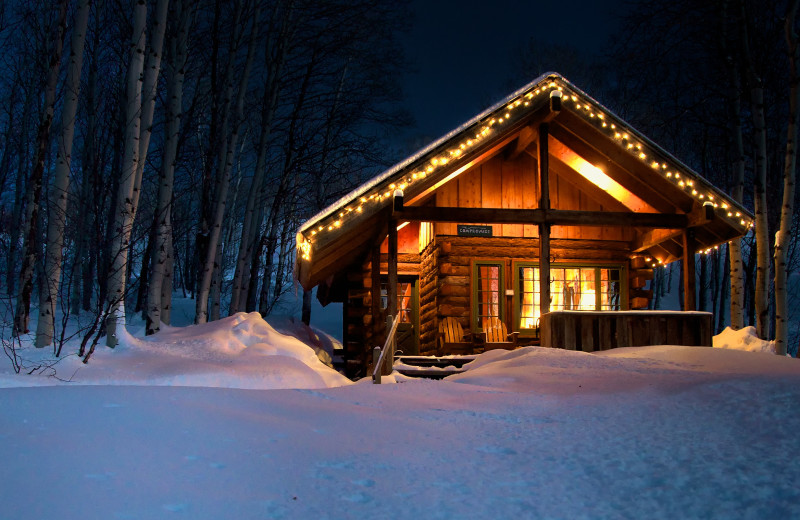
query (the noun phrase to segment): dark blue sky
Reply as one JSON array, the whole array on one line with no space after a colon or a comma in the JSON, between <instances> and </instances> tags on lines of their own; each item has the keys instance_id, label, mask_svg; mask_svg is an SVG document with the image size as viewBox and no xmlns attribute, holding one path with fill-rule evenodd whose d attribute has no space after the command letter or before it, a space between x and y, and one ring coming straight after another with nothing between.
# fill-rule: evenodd
<instances>
[{"instance_id":1,"label":"dark blue sky","mask_svg":"<svg viewBox=\"0 0 800 520\"><path fill-rule=\"evenodd\" d=\"M533 78L511 85L508 80L519 75L519 51L532 36L549 43L571 45L588 56L601 52L618 26L617 21L622 0L602 1L561 1L484 0L438 1L412 0L411 5L416 17L406 44L408 61L415 70L407 76L403 86L408 105L416 119L417 127L409 134L413 138L431 139L439 137Z\"/></svg>"}]
</instances>

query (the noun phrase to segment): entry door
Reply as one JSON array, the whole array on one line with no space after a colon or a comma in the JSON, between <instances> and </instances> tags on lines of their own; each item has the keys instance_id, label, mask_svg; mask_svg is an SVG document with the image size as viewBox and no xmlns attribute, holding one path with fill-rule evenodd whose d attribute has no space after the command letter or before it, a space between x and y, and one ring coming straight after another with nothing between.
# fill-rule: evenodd
<instances>
[{"instance_id":1,"label":"entry door","mask_svg":"<svg viewBox=\"0 0 800 520\"><path fill-rule=\"evenodd\" d=\"M419 355L419 312L418 277L403 276L398 278L397 297L397 307L400 318L396 335L397 349L408 355ZM384 279L382 283L382 308L386 309L388 305L388 280Z\"/></svg>"}]
</instances>

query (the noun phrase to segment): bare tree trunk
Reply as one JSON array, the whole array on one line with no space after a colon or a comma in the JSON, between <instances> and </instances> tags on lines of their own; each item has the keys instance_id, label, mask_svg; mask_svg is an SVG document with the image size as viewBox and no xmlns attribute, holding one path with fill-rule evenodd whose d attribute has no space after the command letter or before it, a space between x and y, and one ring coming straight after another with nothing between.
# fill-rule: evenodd
<instances>
[{"instance_id":1,"label":"bare tree trunk","mask_svg":"<svg viewBox=\"0 0 800 520\"><path fill-rule=\"evenodd\" d=\"M59 5L58 17L51 41L52 51L50 56L43 111L37 134L37 151L27 189L24 227L23 260L21 268L19 286L20 290L14 320L14 334L19 334L28 332L31 293L33 289L33 278L37 255L39 210L45 161L50 143L50 129L52 124L57 84L63 47L63 38L66 27L66 14L69 0L62 0Z\"/></svg>"},{"instance_id":2,"label":"bare tree trunk","mask_svg":"<svg viewBox=\"0 0 800 520\"><path fill-rule=\"evenodd\" d=\"M22 213L24 209L25 176L23 172L27 171L28 149L28 131L32 108L34 101L33 88L29 87L26 95L19 135L17 169L15 185L14 205L12 211L12 220L9 231L9 246L6 269L7 292L9 296L14 295L17 289L16 283L16 263L22 224Z\"/></svg>"},{"instance_id":3,"label":"bare tree trunk","mask_svg":"<svg viewBox=\"0 0 800 520\"><path fill-rule=\"evenodd\" d=\"M252 23L245 66L244 70L241 74L237 95L236 113L229 142L226 149L220 157L224 162L220 162L217 196L213 221L209 233L206 258L203 266L201 279L196 296L196 323L205 323L208 318L208 300L218 243L220 238L225 211L232 167L244 110L244 99L247 88L248 80L254 57L259 26L258 22L260 15L261 4L257 4Z\"/></svg>"},{"instance_id":4,"label":"bare tree trunk","mask_svg":"<svg viewBox=\"0 0 800 520\"><path fill-rule=\"evenodd\" d=\"M217 321L220 317L220 311L221 289L222 278L221 273L223 266L223 240L219 240L217 244L217 248L212 276L212 282L209 291L209 298L210 304L209 319L212 321Z\"/></svg>"},{"instance_id":5,"label":"bare tree trunk","mask_svg":"<svg viewBox=\"0 0 800 520\"><path fill-rule=\"evenodd\" d=\"M143 72L146 34L145 36L147 8L146 0L133 0L133 28L130 49L130 59L127 73L126 122L123 159L116 199L116 205L110 251L111 269L108 276L107 303L110 312L106 323L107 345L113 348L119 342L116 333L117 327L125 327L125 313L124 306L127 257L135 212L133 201L137 168L139 163Z\"/></svg>"},{"instance_id":6,"label":"bare tree trunk","mask_svg":"<svg viewBox=\"0 0 800 520\"><path fill-rule=\"evenodd\" d=\"M90 0L80 0L75 16L71 41L71 47L65 87L65 98L62 109L62 131L58 149L54 182L52 186L46 244L44 275L44 286L40 292L39 317L35 345L39 349L52 343L54 331L54 318L60 283L62 268L64 236L67 214L67 206L71 169L72 146L79 95L84 46L89 14Z\"/></svg>"},{"instance_id":7,"label":"bare tree trunk","mask_svg":"<svg viewBox=\"0 0 800 520\"><path fill-rule=\"evenodd\" d=\"M264 89L262 101L261 133L259 137L258 155L251 186L248 196L232 287L229 315L237 312L246 306L247 271L252 262L253 246L258 236L255 219L256 201L261 193L266 167L266 161L272 125L277 106L282 71L288 47L287 35L291 18L291 7L288 7L281 19L280 30L274 44L266 49L265 56L268 79ZM273 20L280 4L276 4L272 19Z\"/></svg>"},{"instance_id":8,"label":"bare tree trunk","mask_svg":"<svg viewBox=\"0 0 800 520\"><path fill-rule=\"evenodd\" d=\"M733 176L731 184L731 196L738 203L743 203L745 165L745 156L743 140L741 113L741 84L740 73L734 54L729 48L727 32L727 23L729 15L729 4L728 0L723 0L721 14L720 46L724 57L729 78L729 100L731 127L731 135L733 143ZM743 328L745 311L744 304L744 272L741 248L741 239L734 239L728 242L730 281L730 319L731 327L736 330ZM737 18L738 23L745 23Z\"/></svg>"},{"instance_id":9,"label":"bare tree trunk","mask_svg":"<svg viewBox=\"0 0 800 520\"><path fill-rule=\"evenodd\" d=\"M769 333L768 326L769 311L768 300L769 272L770 267L769 246L769 236L766 191L767 167L767 151L764 97L762 81L755 71L753 60L750 54L747 30L747 19L744 12L744 1L741 5L742 15L743 49L747 71L748 84L750 91L756 161L754 176L754 195L756 250L757 258L754 297L756 328L759 338L766 339Z\"/></svg>"},{"instance_id":10,"label":"bare tree trunk","mask_svg":"<svg viewBox=\"0 0 800 520\"><path fill-rule=\"evenodd\" d=\"M783 356L787 354L788 335L787 270L786 261L792 227L796 169L797 165L798 117L798 106L800 91L800 80L797 69L800 56L794 25L800 0L793 0L788 7L785 23L785 35L790 63L789 119L787 129L787 140L784 167L784 189L780 225L775 240L774 260L775 268L776 354Z\"/></svg>"},{"instance_id":11,"label":"bare tree trunk","mask_svg":"<svg viewBox=\"0 0 800 520\"><path fill-rule=\"evenodd\" d=\"M161 322L168 325L171 323L171 316L173 284L174 262L174 254L172 232L171 227L167 239L167 243L165 247L166 251L166 257L163 280L161 286L161 313L160 311Z\"/></svg>"},{"instance_id":12,"label":"bare tree trunk","mask_svg":"<svg viewBox=\"0 0 800 520\"><path fill-rule=\"evenodd\" d=\"M195 4L191 1L189 6L185 6L183 0L175 0L172 7L173 19L178 19L178 26L174 36L170 38L170 61L165 73L167 78L167 98L166 135L161 167L158 200L155 216L155 238L154 253L150 267L150 283L148 289L146 316L146 334L153 334L159 330L161 322L164 321L165 280L170 279L169 293L166 298L168 307L171 303L171 281L172 277L170 262L172 256L171 245L172 228L171 217L175 164L181 127L183 90L187 52L188 32Z\"/></svg>"},{"instance_id":13,"label":"bare tree trunk","mask_svg":"<svg viewBox=\"0 0 800 520\"><path fill-rule=\"evenodd\" d=\"M160 70L164 37L165 32L169 0L158 0L154 14L148 48L147 62L144 67L144 75L142 87L142 100L139 147L139 160L137 161L135 179L133 185L132 211L135 217L137 211L141 188L142 178L152 132L152 124Z\"/></svg>"}]
</instances>

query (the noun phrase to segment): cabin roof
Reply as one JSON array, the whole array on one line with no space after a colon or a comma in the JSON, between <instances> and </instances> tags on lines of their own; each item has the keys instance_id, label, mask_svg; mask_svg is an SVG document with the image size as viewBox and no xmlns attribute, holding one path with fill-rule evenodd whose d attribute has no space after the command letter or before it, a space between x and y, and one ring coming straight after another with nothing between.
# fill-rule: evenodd
<instances>
[{"instance_id":1,"label":"cabin roof","mask_svg":"<svg viewBox=\"0 0 800 520\"><path fill-rule=\"evenodd\" d=\"M707 205L714 208L714 228L699 241L701 248L709 248L746 233L753 223L753 215L721 190L557 73L546 73L448 133L344 196L303 223L297 234L295 276L307 290L335 273L337 268L356 259L385 235L394 192L398 189L403 191L406 205L422 202L438 188L462 172L515 142L523 142L524 129L544 119L551 110L550 98L556 93L561 96L561 110L553 120L553 135L568 144L573 143L585 150L574 150L593 163L622 164L628 174L621 183L634 195L648 193L660 203L643 211L686 213Z\"/></svg>"}]
</instances>

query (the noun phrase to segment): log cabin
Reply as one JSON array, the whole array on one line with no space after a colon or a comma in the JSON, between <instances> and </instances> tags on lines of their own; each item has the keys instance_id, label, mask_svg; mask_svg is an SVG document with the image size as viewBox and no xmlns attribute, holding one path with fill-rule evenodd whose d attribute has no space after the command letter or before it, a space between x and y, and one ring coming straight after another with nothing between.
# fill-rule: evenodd
<instances>
[{"instance_id":1,"label":"log cabin","mask_svg":"<svg viewBox=\"0 0 800 520\"><path fill-rule=\"evenodd\" d=\"M397 345L406 355L437 353L439 324L448 317L457 318L464 330L479 333L487 319L498 318L525 344L553 344L553 337L583 336L583 347L600 344L605 329L611 330L601 316L628 315L631 330L660 329L652 315L638 317L634 310L647 308L653 292L646 288L655 268L679 260L684 268L684 310L695 310L695 255L742 236L753 224L753 216L732 198L557 73L547 73L352 192L303 223L296 236L295 277L306 291L316 287L320 303L343 302L343 339L348 376L362 376L371 359L371 348L382 344L387 332L387 316L399 316ZM582 329L550 333L558 313ZM661 333L675 328L675 324L659 317ZM617 341L626 336L621 330L610 333ZM693 344L679 336L670 343ZM539 283L546 272L550 283ZM580 319L592 315L593 322Z\"/></svg>"}]
</instances>

